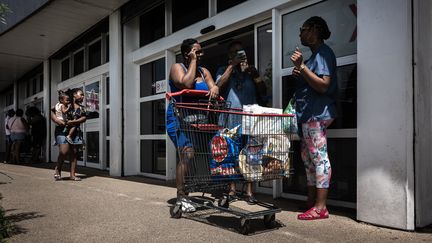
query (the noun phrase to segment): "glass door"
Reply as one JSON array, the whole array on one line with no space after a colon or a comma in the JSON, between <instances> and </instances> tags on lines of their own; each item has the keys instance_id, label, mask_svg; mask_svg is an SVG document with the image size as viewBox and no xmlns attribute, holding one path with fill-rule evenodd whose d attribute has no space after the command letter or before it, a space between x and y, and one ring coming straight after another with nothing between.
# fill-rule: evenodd
<instances>
[{"instance_id":1,"label":"glass door","mask_svg":"<svg viewBox=\"0 0 432 243\"><path fill-rule=\"evenodd\" d=\"M160 57L140 65L139 112L139 135L140 173L151 177L166 176L166 157L165 112L165 95L167 88L167 84L165 72L165 57Z\"/></svg>"},{"instance_id":2,"label":"glass door","mask_svg":"<svg viewBox=\"0 0 432 243\"><path fill-rule=\"evenodd\" d=\"M281 17L273 21L280 21L281 31L278 37L281 41L282 53L275 53L277 60L281 60L281 68L277 72L281 74L277 78L282 83L281 100L283 108L287 105L296 88L296 78L292 75L293 65L290 60L290 56L297 46L302 51L305 61L312 54L308 48L300 44L299 29L305 20L313 16L318 15L325 19L331 32L331 37L324 42L332 48L337 58L338 96L337 102L338 116L328 130L328 150L333 172L328 199L330 204L348 207L355 207L356 197L356 150L357 104L357 62L356 58L357 48L356 36L357 38L356 20L357 0L328 0L293 11L292 10L281 12ZM294 148L294 175L288 180L284 180L282 196L299 199L305 199L307 191L305 170L299 153L301 144L296 140L293 144Z\"/></svg>"},{"instance_id":3,"label":"glass door","mask_svg":"<svg viewBox=\"0 0 432 243\"><path fill-rule=\"evenodd\" d=\"M101 95L101 76L97 77L97 78L84 82L84 100L83 104L87 110L87 120L84 124L84 133L85 147L84 151L83 156L84 165L90 167L102 169L103 167L101 160L101 152L102 137L103 139L102 133L100 105Z\"/></svg>"}]
</instances>

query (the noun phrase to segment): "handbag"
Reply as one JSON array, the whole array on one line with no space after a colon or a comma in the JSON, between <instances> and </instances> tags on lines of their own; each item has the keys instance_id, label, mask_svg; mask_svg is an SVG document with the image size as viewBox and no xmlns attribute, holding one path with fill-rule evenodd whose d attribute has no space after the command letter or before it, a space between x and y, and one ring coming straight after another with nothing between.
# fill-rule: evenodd
<instances>
[{"instance_id":1,"label":"handbag","mask_svg":"<svg viewBox=\"0 0 432 243\"><path fill-rule=\"evenodd\" d=\"M296 101L295 94L290 100L286 108L285 108L283 113L285 114L289 114L293 115L292 117L288 117L285 119L284 120L283 125L283 129L286 134L294 135L298 135L299 130L298 127L296 111L295 109L296 105Z\"/></svg>"}]
</instances>

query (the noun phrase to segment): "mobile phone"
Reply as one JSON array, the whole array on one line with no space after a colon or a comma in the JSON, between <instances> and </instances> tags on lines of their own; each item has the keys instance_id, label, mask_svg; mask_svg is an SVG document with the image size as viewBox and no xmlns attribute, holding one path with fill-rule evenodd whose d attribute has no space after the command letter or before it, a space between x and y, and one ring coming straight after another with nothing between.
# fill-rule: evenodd
<instances>
[{"instance_id":1,"label":"mobile phone","mask_svg":"<svg viewBox=\"0 0 432 243\"><path fill-rule=\"evenodd\" d=\"M243 50L238 50L236 56L237 54L237 58L241 60L246 59L246 52Z\"/></svg>"}]
</instances>

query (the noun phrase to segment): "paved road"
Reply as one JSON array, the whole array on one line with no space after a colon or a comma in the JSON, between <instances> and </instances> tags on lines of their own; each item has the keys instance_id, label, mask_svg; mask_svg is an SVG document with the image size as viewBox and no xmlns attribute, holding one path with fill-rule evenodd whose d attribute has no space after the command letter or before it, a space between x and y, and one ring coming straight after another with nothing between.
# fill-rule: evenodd
<instances>
[{"instance_id":1,"label":"paved road","mask_svg":"<svg viewBox=\"0 0 432 243\"><path fill-rule=\"evenodd\" d=\"M199 220L186 218L172 219L169 214L169 207L174 201L175 189L159 181L153 181L138 177L116 178L108 177L105 172L83 168L78 169L86 177L80 182L65 180L54 182L52 178L52 164L42 164L35 166L0 164L0 191L3 195L2 206L6 209L8 218L15 224L17 231L8 241L13 242L177 242L285 242L394 242L432 242L432 229L428 228L418 232L407 232L377 227L355 221L351 212L344 212L339 209L331 209L331 216L329 220L304 222L295 219L298 212L296 201L282 200L274 201L284 210L276 216L282 227L271 231L265 231L261 220L253 220L252 225L256 231L253 235L244 236L235 231L239 220L228 215L220 214L207 215ZM259 199L268 200L272 199L261 195ZM69 176L64 171L63 176Z\"/></svg>"}]
</instances>

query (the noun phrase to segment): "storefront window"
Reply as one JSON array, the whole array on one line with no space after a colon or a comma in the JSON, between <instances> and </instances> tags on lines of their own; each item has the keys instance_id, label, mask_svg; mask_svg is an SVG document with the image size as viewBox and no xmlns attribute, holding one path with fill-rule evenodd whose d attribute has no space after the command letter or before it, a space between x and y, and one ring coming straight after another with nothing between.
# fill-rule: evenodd
<instances>
[{"instance_id":1,"label":"storefront window","mask_svg":"<svg viewBox=\"0 0 432 243\"><path fill-rule=\"evenodd\" d=\"M44 84L44 79L43 81L44 77L43 74L40 74L39 79L39 91L37 92L39 92L43 91L44 87L43 82Z\"/></svg>"},{"instance_id":2,"label":"storefront window","mask_svg":"<svg viewBox=\"0 0 432 243\"><path fill-rule=\"evenodd\" d=\"M106 90L105 94L106 92L105 98L106 96L106 104L109 105L110 103L110 77L106 77Z\"/></svg>"},{"instance_id":3,"label":"storefront window","mask_svg":"<svg viewBox=\"0 0 432 243\"><path fill-rule=\"evenodd\" d=\"M109 36L108 33L105 37L106 42L105 49L105 61L106 63L109 62L109 53L110 55L109 49L110 51L109 42Z\"/></svg>"},{"instance_id":4,"label":"storefront window","mask_svg":"<svg viewBox=\"0 0 432 243\"><path fill-rule=\"evenodd\" d=\"M307 18L318 15L325 19L331 32L331 35L329 39L325 41L333 50L338 58L339 57L356 54L357 50L357 29L356 25L357 21L356 16L357 10L356 0L329 0L297 11L286 14L282 16L282 34L283 38L282 43L282 50L283 68L293 67L290 57L297 46L303 53L305 59L309 58L311 54L309 48L301 45L299 34L299 29Z\"/></svg>"},{"instance_id":5,"label":"storefront window","mask_svg":"<svg viewBox=\"0 0 432 243\"><path fill-rule=\"evenodd\" d=\"M100 40L90 45L88 49L89 49L89 70L101 65L101 42Z\"/></svg>"},{"instance_id":6,"label":"storefront window","mask_svg":"<svg viewBox=\"0 0 432 243\"><path fill-rule=\"evenodd\" d=\"M38 86L38 81L36 77L32 79L32 95L36 94L38 90L37 84Z\"/></svg>"},{"instance_id":7,"label":"storefront window","mask_svg":"<svg viewBox=\"0 0 432 243\"><path fill-rule=\"evenodd\" d=\"M166 5L162 4L146 13L140 17L140 46L143 46L161 38L165 36L165 6Z\"/></svg>"},{"instance_id":8,"label":"storefront window","mask_svg":"<svg viewBox=\"0 0 432 243\"><path fill-rule=\"evenodd\" d=\"M31 80L28 80L26 83L26 95L24 96L28 97L31 96Z\"/></svg>"},{"instance_id":9,"label":"storefront window","mask_svg":"<svg viewBox=\"0 0 432 243\"><path fill-rule=\"evenodd\" d=\"M110 109L106 109L106 120L105 118L106 122L106 136L110 136Z\"/></svg>"},{"instance_id":10,"label":"storefront window","mask_svg":"<svg viewBox=\"0 0 432 243\"><path fill-rule=\"evenodd\" d=\"M246 0L217 0L217 13L219 13L225 10L235 6L239 4L248 1Z\"/></svg>"},{"instance_id":11,"label":"storefront window","mask_svg":"<svg viewBox=\"0 0 432 243\"><path fill-rule=\"evenodd\" d=\"M165 175L166 171L166 147L165 140L141 140L140 144L141 154L140 158L141 160L141 172L148 173L152 173Z\"/></svg>"},{"instance_id":12,"label":"storefront window","mask_svg":"<svg viewBox=\"0 0 432 243\"><path fill-rule=\"evenodd\" d=\"M97 131L93 132L87 132L86 135L86 142L87 158L87 162L94 163L99 163L99 132Z\"/></svg>"},{"instance_id":13,"label":"storefront window","mask_svg":"<svg viewBox=\"0 0 432 243\"><path fill-rule=\"evenodd\" d=\"M12 105L14 101L13 100L13 90L9 90L11 91L7 91L5 97L5 102L6 106L8 106Z\"/></svg>"},{"instance_id":14,"label":"storefront window","mask_svg":"<svg viewBox=\"0 0 432 243\"><path fill-rule=\"evenodd\" d=\"M109 168L110 166L110 140L107 140L106 143L106 168Z\"/></svg>"},{"instance_id":15,"label":"storefront window","mask_svg":"<svg viewBox=\"0 0 432 243\"><path fill-rule=\"evenodd\" d=\"M173 33L179 30L195 23L208 17L208 1L196 0L189 1L185 1L174 0L172 3L172 23Z\"/></svg>"},{"instance_id":16,"label":"storefront window","mask_svg":"<svg viewBox=\"0 0 432 243\"><path fill-rule=\"evenodd\" d=\"M84 50L81 50L73 55L73 64L74 62L73 69L74 70L73 72L74 76L79 74L83 72L84 72Z\"/></svg>"},{"instance_id":17,"label":"storefront window","mask_svg":"<svg viewBox=\"0 0 432 243\"><path fill-rule=\"evenodd\" d=\"M166 91L165 70L165 57L157 60L140 66L140 97L143 97L156 94L163 93Z\"/></svg>"},{"instance_id":18,"label":"storefront window","mask_svg":"<svg viewBox=\"0 0 432 243\"><path fill-rule=\"evenodd\" d=\"M153 134L165 134L165 98L160 100L151 101L145 102L140 103L140 135Z\"/></svg>"},{"instance_id":19,"label":"storefront window","mask_svg":"<svg viewBox=\"0 0 432 243\"><path fill-rule=\"evenodd\" d=\"M87 119L90 119L99 118L99 101L100 89L99 82L95 82L85 86L85 103L88 114L87 115Z\"/></svg>"},{"instance_id":20,"label":"storefront window","mask_svg":"<svg viewBox=\"0 0 432 243\"><path fill-rule=\"evenodd\" d=\"M267 91L267 96L263 99L265 99L266 106L272 106L272 24L271 23L258 27L257 31L258 59L258 70L262 78L266 85Z\"/></svg>"},{"instance_id":21,"label":"storefront window","mask_svg":"<svg viewBox=\"0 0 432 243\"><path fill-rule=\"evenodd\" d=\"M61 62L61 80L63 81L69 79L70 75L70 67L69 58L66 59Z\"/></svg>"}]
</instances>

